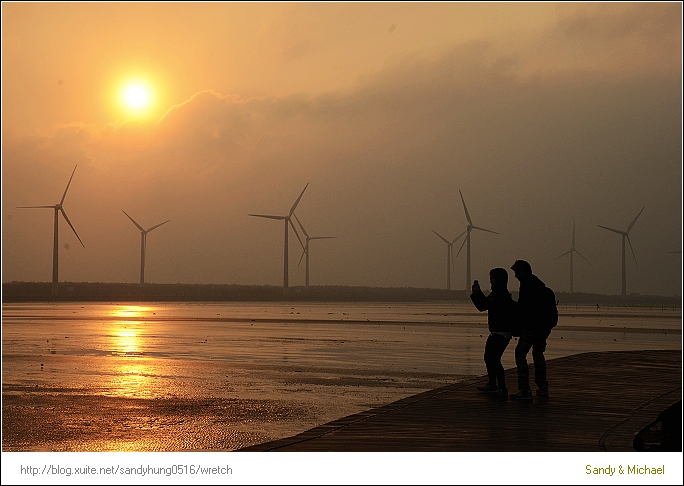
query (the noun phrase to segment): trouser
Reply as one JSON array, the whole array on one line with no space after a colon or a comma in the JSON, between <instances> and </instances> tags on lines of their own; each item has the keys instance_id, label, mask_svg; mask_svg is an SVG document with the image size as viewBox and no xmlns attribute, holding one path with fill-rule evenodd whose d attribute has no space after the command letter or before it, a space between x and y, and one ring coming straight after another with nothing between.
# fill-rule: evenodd
<instances>
[{"instance_id":1,"label":"trouser","mask_svg":"<svg viewBox=\"0 0 684 486\"><path fill-rule=\"evenodd\" d=\"M503 389L507 389L505 382L505 376L504 369L501 362L501 358L506 348L509 343L510 339L498 334L491 333L487 339L485 347L484 359L487 369L489 384L492 388L498 387Z\"/></svg>"},{"instance_id":2,"label":"trouser","mask_svg":"<svg viewBox=\"0 0 684 486\"><path fill-rule=\"evenodd\" d=\"M529 378L529 368L526 357L531 348L534 367L534 381L540 389L548 389L547 370L544 354L546 347L546 341L551 331L539 333L531 333L523 332L518 341L515 351L515 359L517 368L518 386L519 390L525 392L530 391Z\"/></svg>"}]
</instances>

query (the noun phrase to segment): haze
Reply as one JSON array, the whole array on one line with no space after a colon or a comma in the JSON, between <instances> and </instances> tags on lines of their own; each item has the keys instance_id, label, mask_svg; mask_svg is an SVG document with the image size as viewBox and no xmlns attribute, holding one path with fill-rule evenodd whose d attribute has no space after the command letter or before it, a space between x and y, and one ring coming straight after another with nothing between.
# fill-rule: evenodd
<instances>
[{"instance_id":1,"label":"haze","mask_svg":"<svg viewBox=\"0 0 684 486\"><path fill-rule=\"evenodd\" d=\"M529 260L536 274L556 291L569 291L569 257L555 258L571 248L573 223L577 224L575 247L591 264L574 257L574 291L613 294L621 292L621 237L596 225L624 230L645 206L629 235L638 265L627 246L627 293L682 295L682 3L2 3L2 280L51 281L53 211L15 207L58 203L74 167L78 166L63 206L86 248L61 220L59 281L138 282L140 266L140 233L122 210L146 228L170 220L147 236L145 281L163 283L283 284L283 224L247 214L286 214L304 187L310 183L295 212L311 236L337 236L328 240L311 242L311 285L343 285L446 288L446 245L431 230L452 240L467 227L459 189L475 224L499 233L472 232L472 277L486 283L490 267L509 267L518 258ZM126 111L118 101L122 83L135 78L150 84L153 102L142 112ZM290 230L290 286L304 285L304 262L297 268L302 249ZM453 265L452 288L466 289L465 247ZM518 288L510 270L512 291Z\"/></svg>"}]
</instances>

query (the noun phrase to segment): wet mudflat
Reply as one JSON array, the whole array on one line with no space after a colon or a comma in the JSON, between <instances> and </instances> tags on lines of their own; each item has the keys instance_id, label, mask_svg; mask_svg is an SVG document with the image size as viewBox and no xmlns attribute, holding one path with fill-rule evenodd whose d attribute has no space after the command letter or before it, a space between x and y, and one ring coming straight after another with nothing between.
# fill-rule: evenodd
<instances>
[{"instance_id":1,"label":"wet mudflat","mask_svg":"<svg viewBox=\"0 0 684 486\"><path fill-rule=\"evenodd\" d=\"M112 304L70 303L3 305L3 451L141 451L230 450L291 436L322 424L428 390L485 374L483 354L487 318L468 304L296 303L234 303ZM681 349L681 309L664 308L603 308L575 306L561 309L561 321L549 340L548 359L590 351L611 351L653 349ZM512 369L514 340L504 354L504 366Z\"/></svg>"}]
</instances>

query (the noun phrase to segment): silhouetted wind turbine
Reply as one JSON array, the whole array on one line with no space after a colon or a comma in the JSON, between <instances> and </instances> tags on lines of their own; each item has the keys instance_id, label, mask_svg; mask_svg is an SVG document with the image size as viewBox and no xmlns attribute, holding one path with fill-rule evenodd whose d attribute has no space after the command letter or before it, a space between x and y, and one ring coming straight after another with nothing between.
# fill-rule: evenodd
<instances>
[{"instance_id":1,"label":"silhouetted wind turbine","mask_svg":"<svg viewBox=\"0 0 684 486\"><path fill-rule=\"evenodd\" d=\"M75 172L77 166L75 166L60 202L55 205L33 206L21 206L17 208L50 208L54 209L54 232L53 257L52 296L58 296L58 249L59 245L58 234L58 213L61 212L64 218L71 228L84 248L86 248L81 240L63 208L63 203L67 193L70 184Z\"/></svg>"},{"instance_id":2,"label":"silhouetted wind turbine","mask_svg":"<svg viewBox=\"0 0 684 486\"><path fill-rule=\"evenodd\" d=\"M471 278L471 231L475 229L497 234L499 233L480 227L474 226L465 204L464 199L460 190L459 190L468 224L466 231L467 233L466 238L461 246L458 252L457 257L463 247L463 245L467 243L467 262L466 285L466 292L469 288L472 283Z\"/></svg>"},{"instance_id":3,"label":"silhouetted wind turbine","mask_svg":"<svg viewBox=\"0 0 684 486\"><path fill-rule=\"evenodd\" d=\"M295 209L309 184L308 182L305 187L291 208L288 215L284 216L276 215L248 214L250 216L280 220L284 220L285 227L284 230L284 269L283 284L284 288L288 288L288 225L291 225L302 247L304 246L294 224L291 220L291 216L293 215Z\"/></svg>"},{"instance_id":4,"label":"silhouetted wind turbine","mask_svg":"<svg viewBox=\"0 0 684 486\"><path fill-rule=\"evenodd\" d=\"M573 226L572 245L570 249L554 259L558 259L568 254L570 255L570 293L574 293L573 286L573 266L574 268L573 259L573 253L576 253L584 259L591 265L589 261L575 249L575 224L573 221Z\"/></svg>"},{"instance_id":5,"label":"silhouetted wind turbine","mask_svg":"<svg viewBox=\"0 0 684 486\"><path fill-rule=\"evenodd\" d=\"M305 236L305 243L302 255L298 264L298 266L301 262L302 258L306 255L306 267L305 286L309 288L309 271L310 267L309 262L309 244L310 240L327 239L333 239L337 237L333 236L315 236L313 237L309 236L298 217L293 213L296 220Z\"/></svg>"},{"instance_id":6,"label":"silhouetted wind turbine","mask_svg":"<svg viewBox=\"0 0 684 486\"><path fill-rule=\"evenodd\" d=\"M641 211L637 215L628 227L626 231L623 231L615 229L600 225L596 225L598 226L621 235L622 237L622 296L625 297L627 292L626 291L626 258L625 239L628 242L634 258L635 264L638 266L631 242L629 238L629 233L638 218L645 208L644 206Z\"/></svg>"},{"instance_id":7,"label":"silhouetted wind turbine","mask_svg":"<svg viewBox=\"0 0 684 486\"><path fill-rule=\"evenodd\" d=\"M145 254L146 256L146 238L148 233L171 220L168 220L151 227L146 230L140 225L129 215L124 211L122 210L126 216L130 219L141 232L141 257L140 280L140 284L144 284Z\"/></svg>"},{"instance_id":8,"label":"silhouetted wind turbine","mask_svg":"<svg viewBox=\"0 0 684 486\"><path fill-rule=\"evenodd\" d=\"M452 241L448 240L438 233L436 231L432 230L435 234L447 244L447 290L451 290L451 271L453 267L454 263L453 254L453 246L455 242L459 239L465 234L467 230L463 232Z\"/></svg>"}]
</instances>

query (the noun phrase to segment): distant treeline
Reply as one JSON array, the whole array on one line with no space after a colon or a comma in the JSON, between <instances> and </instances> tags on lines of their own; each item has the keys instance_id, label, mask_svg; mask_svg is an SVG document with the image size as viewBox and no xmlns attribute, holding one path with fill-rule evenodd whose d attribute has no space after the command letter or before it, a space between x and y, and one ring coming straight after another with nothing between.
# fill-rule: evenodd
<instances>
[{"instance_id":1,"label":"distant treeline","mask_svg":"<svg viewBox=\"0 0 684 486\"><path fill-rule=\"evenodd\" d=\"M116 302L125 301L129 302L202 301L250 301L387 302L419 302L438 301L469 302L469 292L458 290L400 287L319 286L284 288L280 286L220 284L161 284L65 282L59 283L59 296L53 296L51 282L10 282L2 284L2 303L70 301ZM560 304L641 305L648 306L653 305L673 307L681 307L681 297L634 295L627 296L555 292ZM516 291L512 295L517 298Z\"/></svg>"}]
</instances>

